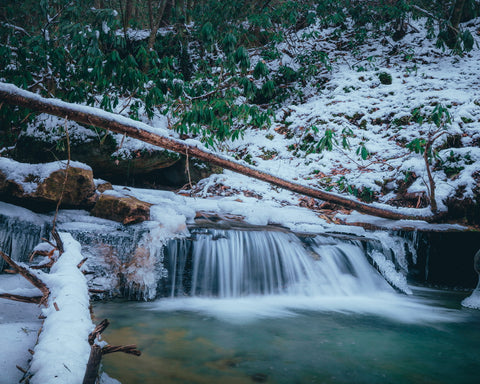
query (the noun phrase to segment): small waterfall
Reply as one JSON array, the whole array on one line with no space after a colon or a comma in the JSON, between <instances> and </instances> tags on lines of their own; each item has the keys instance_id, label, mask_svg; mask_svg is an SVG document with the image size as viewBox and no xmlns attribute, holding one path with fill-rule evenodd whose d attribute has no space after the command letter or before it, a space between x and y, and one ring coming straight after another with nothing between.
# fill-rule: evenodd
<instances>
[{"instance_id":1,"label":"small waterfall","mask_svg":"<svg viewBox=\"0 0 480 384\"><path fill-rule=\"evenodd\" d=\"M392 292L392 288L368 261L366 248L362 242L321 236L301 238L293 234L276 231L261 231L198 229L194 232L193 240L183 239L167 242L164 263L169 273L163 284L163 295L172 297L191 296L228 298L252 295L271 295L278 294L301 295L353 295L387 291Z\"/></svg>"}]
</instances>

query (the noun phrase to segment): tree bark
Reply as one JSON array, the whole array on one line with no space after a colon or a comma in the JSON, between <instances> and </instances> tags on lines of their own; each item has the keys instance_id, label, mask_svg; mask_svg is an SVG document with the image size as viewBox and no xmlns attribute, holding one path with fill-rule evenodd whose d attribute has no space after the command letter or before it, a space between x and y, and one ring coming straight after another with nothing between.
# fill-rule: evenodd
<instances>
[{"instance_id":1,"label":"tree bark","mask_svg":"<svg viewBox=\"0 0 480 384\"><path fill-rule=\"evenodd\" d=\"M448 34L446 43L449 48L453 49L457 43L459 32L459 25L462 17L464 5L465 5L465 0L456 0L454 5L450 19L450 24L447 32Z\"/></svg>"},{"instance_id":2,"label":"tree bark","mask_svg":"<svg viewBox=\"0 0 480 384\"><path fill-rule=\"evenodd\" d=\"M156 17L154 17L154 13L151 0L148 4L149 12L149 18L151 29L148 41L148 49L152 50L156 40L156 36L162 20L164 15L165 9L167 4L167 0L162 0L158 7L156 13Z\"/></svg>"},{"instance_id":3,"label":"tree bark","mask_svg":"<svg viewBox=\"0 0 480 384\"><path fill-rule=\"evenodd\" d=\"M85 375L83 380L83 384L95 384L97 380L99 367L101 362L102 356L102 350L100 346L94 343L91 347L90 354L86 369Z\"/></svg>"},{"instance_id":4,"label":"tree bark","mask_svg":"<svg viewBox=\"0 0 480 384\"><path fill-rule=\"evenodd\" d=\"M387 208L365 203L333 193L289 181L207 150L181 140L161 135L155 132L153 128L147 125L116 114L106 112L98 109L65 102L55 99L48 99L21 89L11 84L0 83L0 101L30 109L38 112L42 112L73 120L79 123L90 125L126 135L140 140L184 155L191 156L210 163L233 171L309 197L315 198L366 214L394 220L423 220L432 222L438 219L438 215L416 213L412 214L406 214L395 208Z\"/></svg>"}]
</instances>

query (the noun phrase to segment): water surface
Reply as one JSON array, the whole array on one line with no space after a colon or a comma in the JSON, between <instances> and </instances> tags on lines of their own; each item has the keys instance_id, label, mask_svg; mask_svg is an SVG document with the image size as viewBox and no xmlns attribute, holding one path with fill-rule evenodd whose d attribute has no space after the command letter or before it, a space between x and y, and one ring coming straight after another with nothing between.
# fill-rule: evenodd
<instances>
[{"instance_id":1,"label":"water surface","mask_svg":"<svg viewBox=\"0 0 480 384\"><path fill-rule=\"evenodd\" d=\"M105 371L125 384L138 383L346 383L477 383L480 364L480 312L461 308L460 302L469 293L416 288L413 296L382 292L377 296L316 297L275 295L231 298L162 298L152 303L120 302L97 304L94 309L98 319L109 318L111 323L104 336L110 344L125 344L136 343L143 354L139 358L121 354L105 355L103 362Z\"/></svg>"}]
</instances>

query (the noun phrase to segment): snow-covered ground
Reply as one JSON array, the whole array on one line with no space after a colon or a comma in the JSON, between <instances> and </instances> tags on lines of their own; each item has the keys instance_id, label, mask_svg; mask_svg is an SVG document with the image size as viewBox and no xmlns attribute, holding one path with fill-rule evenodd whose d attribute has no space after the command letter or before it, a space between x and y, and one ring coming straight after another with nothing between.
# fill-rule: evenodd
<instances>
[{"instance_id":1,"label":"snow-covered ground","mask_svg":"<svg viewBox=\"0 0 480 384\"><path fill-rule=\"evenodd\" d=\"M436 189L436 199L440 209L445 209L445 202L456 195L465 198L473 198L473 189L478 188L480 165L480 49L475 49L461 57L447 54L434 46L434 42L425 38L422 19L413 23L417 31L412 29L399 43L386 38L361 47L355 55L348 51L337 53L328 31L322 31L315 44L318 50L327 51L332 59L332 71L324 73L328 80L324 89L316 90L311 83L305 90L305 101L292 103L277 110L275 123L268 130L248 130L243 139L225 145L225 150L238 154L261 169L284 178L319 188L341 192L363 194L384 203L395 204L395 191L410 176L415 177L407 192L423 198L428 195L428 180L425 163L421 155L407 148L407 144L416 139L427 139L443 132L432 144L439 154L433 172ZM202 183L197 193L203 196L214 196L220 191L212 185L225 186L221 193L241 195L243 191L279 201L286 200L282 194L271 188L269 194L260 183L227 172L220 176L215 175ZM418 110L426 119L438 105L442 105L447 109L452 121L439 128L432 122L417 123L413 115ZM332 131L332 148L308 153L321 139L326 137L327 131ZM313 44L302 38L304 31L292 36L295 47L300 51L303 44ZM381 73L391 75L391 84L382 84L380 77ZM479 27L479 20L469 25L473 35ZM286 54L280 61L292 62ZM288 52L293 42L283 48ZM454 138L458 142L454 145L450 144Z\"/></svg>"},{"instance_id":2,"label":"snow-covered ground","mask_svg":"<svg viewBox=\"0 0 480 384\"><path fill-rule=\"evenodd\" d=\"M401 42L379 41L363 47L354 57L348 50L334 56L335 45L330 38L328 30L322 30L314 44L331 55L333 70L324 74L328 79L325 88L316 89L313 83L306 87L303 103L293 100L276 111L276 120L270 128L263 130L248 130L243 138L232 143L224 143L220 150L227 156L241 152L243 159L263 170L288 180L343 193L366 191L380 203L391 203L395 198L394 192L409 175L415 176L407 192L421 197L428 193L426 169L422 156L408 149L405 145L415 139L427 138L438 129L431 123L418 124L412 117L416 109L428 116L439 103L448 109L453 121L441 128L446 132L434 142L440 159L433 171L439 208L445 210L445 200L461 192L463 198L471 197L477 185L480 163L480 49L475 49L462 57L446 55L426 39L421 20L413 21L415 28ZM62 234L68 248L50 275L44 277L52 292L43 331L37 344L37 332L41 324L38 316L40 309L31 304L13 303L0 298L0 331L4 338L0 348L0 384L16 382L23 375L14 365L27 368L29 359L34 359L31 366L35 382L77 383L85 366L89 350L86 337L93 327L88 310L88 294L84 277L76 266L82 258L78 244L67 234ZM152 204L152 226L157 226L158 237L182 233L198 212L241 216L245 222L258 225L278 224L299 232L317 233L331 231L364 235L364 228L338 224L359 221L391 228L401 226L436 229L463 229L457 225L432 226L424 222L395 222L353 213L327 217L317 210L309 209L309 201L297 195L229 171L202 180L188 197L166 192L115 186L117 192L131 195ZM4 293L32 294L31 288L17 277L1 275L0 288ZM333 133L332 149L308 153L308 144L324 138L328 128ZM166 119L159 118L143 128L156 132L177 135L166 131ZM141 143L126 139L123 148L133 150L146 147ZM306 43L300 33L290 39L300 51ZM392 84L381 84L379 73L388 73L392 79ZM271 66L292 62L286 55ZM478 20L469 27L474 35L480 24ZM45 125L59 123L55 118L45 118ZM454 138L457 142L454 147L441 146ZM478 294L466 303L478 306ZM71 345L59 344L57 337L66 338ZM36 351L32 358L26 351L30 348ZM56 311L53 306L54 300L61 311ZM79 135L86 133L78 126ZM405 54L389 54L394 50ZM75 135L74 126L69 130Z\"/></svg>"}]
</instances>

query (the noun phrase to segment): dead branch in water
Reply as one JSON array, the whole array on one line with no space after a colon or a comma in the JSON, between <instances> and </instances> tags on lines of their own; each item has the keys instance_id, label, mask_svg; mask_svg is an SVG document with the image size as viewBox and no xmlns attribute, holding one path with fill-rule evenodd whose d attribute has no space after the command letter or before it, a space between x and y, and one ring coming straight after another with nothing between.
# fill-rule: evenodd
<instances>
[{"instance_id":1,"label":"dead branch in water","mask_svg":"<svg viewBox=\"0 0 480 384\"><path fill-rule=\"evenodd\" d=\"M95 384L97 380L99 367L101 362L102 356L106 354L118 352L122 352L139 356L141 355L141 351L138 350L136 345L114 346L107 345L103 347L95 343L96 339L100 337L104 330L108 327L109 323L108 319L105 319L98 324L88 337L88 341L91 346L91 350L84 377L83 384Z\"/></svg>"}]
</instances>

